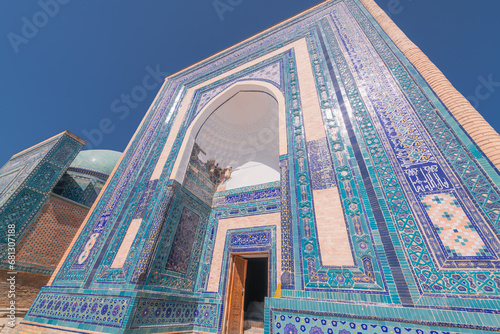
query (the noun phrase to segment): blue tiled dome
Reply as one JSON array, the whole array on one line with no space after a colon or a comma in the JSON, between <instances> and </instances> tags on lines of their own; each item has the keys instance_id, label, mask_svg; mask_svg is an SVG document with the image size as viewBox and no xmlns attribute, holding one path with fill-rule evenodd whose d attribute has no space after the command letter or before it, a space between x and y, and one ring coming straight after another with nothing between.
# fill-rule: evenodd
<instances>
[{"instance_id":1,"label":"blue tiled dome","mask_svg":"<svg viewBox=\"0 0 500 334\"><path fill-rule=\"evenodd\" d=\"M77 156L73 162L70 167L79 168L95 171L109 175L113 170L116 164L120 158L123 153L115 151L107 150L86 150L80 152Z\"/></svg>"}]
</instances>

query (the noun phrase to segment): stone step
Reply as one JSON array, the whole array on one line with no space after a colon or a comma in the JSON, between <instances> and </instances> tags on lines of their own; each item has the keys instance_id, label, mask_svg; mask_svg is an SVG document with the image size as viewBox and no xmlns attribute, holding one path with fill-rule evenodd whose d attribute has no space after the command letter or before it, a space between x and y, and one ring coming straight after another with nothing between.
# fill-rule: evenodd
<instances>
[{"instance_id":1,"label":"stone step","mask_svg":"<svg viewBox=\"0 0 500 334\"><path fill-rule=\"evenodd\" d=\"M251 329L247 329L242 333L247 334L263 334L265 332L263 328L249 328Z\"/></svg>"}]
</instances>

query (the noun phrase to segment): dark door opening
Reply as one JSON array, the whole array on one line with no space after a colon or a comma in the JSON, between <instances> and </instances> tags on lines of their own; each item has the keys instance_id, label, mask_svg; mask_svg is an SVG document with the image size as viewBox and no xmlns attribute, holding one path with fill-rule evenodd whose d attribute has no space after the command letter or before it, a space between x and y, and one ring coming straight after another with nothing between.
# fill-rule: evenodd
<instances>
[{"instance_id":1,"label":"dark door opening","mask_svg":"<svg viewBox=\"0 0 500 334\"><path fill-rule=\"evenodd\" d=\"M248 262L247 267L247 273L245 285L244 316L245 321L251 321L264 322L264 301L268 294L268 273L269 269L268 264L268 257L264 258L246 258Z\"/></svg>"},{"instance_id":2,"label":"dark door opening","mask_svg":"<svg viewBox=\"0 0 500 334\"><path fill-rule=\"evenodd\" d=\"M269 293L268 280L268 276L269 268L267 254L255 254L249 254L233 255L229 276L227 301L227 305L223 332L229 334L239 334L244 333L248 330L255 332L263 333L264 325L264 302Z\"/></svg>"}]
</instances>

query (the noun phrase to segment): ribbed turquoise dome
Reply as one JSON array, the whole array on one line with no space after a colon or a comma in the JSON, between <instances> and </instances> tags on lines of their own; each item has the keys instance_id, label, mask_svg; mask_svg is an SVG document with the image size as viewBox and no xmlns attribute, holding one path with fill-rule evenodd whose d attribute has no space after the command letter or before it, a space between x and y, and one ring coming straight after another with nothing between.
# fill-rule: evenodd
<instances>
[{"instance_id":1,"label":"ribbed turquoise dome","mask_svg":"<svg viewBox=\"0 0 500 334\"><path fill-rule=\"evenodd\" d=\"M123 153L115 151L107 150L86 150L80 152L77 156L73 162L70 167L81 168L91 170L110 175L122 154Z\"/></svg>"}]
</instances>

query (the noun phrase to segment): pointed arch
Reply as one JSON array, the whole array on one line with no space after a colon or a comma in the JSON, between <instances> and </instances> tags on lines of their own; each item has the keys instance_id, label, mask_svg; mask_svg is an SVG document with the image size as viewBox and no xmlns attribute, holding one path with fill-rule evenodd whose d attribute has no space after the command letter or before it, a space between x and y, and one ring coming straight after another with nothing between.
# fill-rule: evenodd
<instances>
[{"instance_id":1,"label":"pointed arch","mask_svg":"<svg viewBox=\"0 0 500 334\"><path fill-rule=\"evenodd\" d=\"M169 177L182 184L185 176L191 152L195 144L196 138L200 130L214 112L227 101L240 92L261 92L269 95L277 102L278 116L279 155L287 154L286 116L285 118L286 108L285 98L283 94L277 87L270 83L264 81L254 80L243 80L235 83L221 92L208 103L197 115L188 128L178 156L171 173Z\"/></svg>"}]
</instances>

